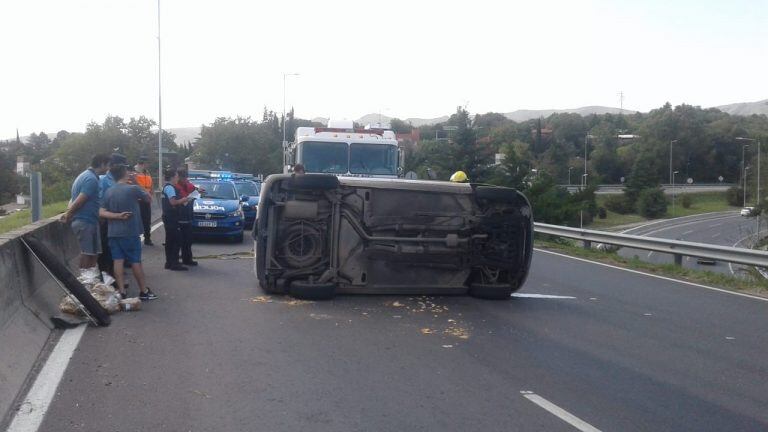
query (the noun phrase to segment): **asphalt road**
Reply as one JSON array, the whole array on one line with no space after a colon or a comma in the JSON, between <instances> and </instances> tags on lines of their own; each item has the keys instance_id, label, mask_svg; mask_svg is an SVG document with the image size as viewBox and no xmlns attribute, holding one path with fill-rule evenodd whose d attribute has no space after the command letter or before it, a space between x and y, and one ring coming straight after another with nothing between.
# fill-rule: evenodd
<instances>
[{"instance_id":1,"label":"asphalt road","mask_svg":"<svg viewBox=\"0 0 768 432\"><path fill-rule=\"evenodd\" d=\"M740 216L738 212L729 212L714 214L704 214L691 217L672 219L651 224L626 231L624 233L629 234L688 241L715 245L745 247L750 236L754 236L755 228L755 219ZM658 264L670 264L674 262L672 255L629 248L624 248L619 251L620 255L629 258L636 256L642 260ZM729 274L738 270L737 266L730 266L725 262L717 262L713 265L709 264L698 264L695 257L687 257L683 259L683 267Z\"/></svg>"},{"instance_id":2,"label":"asphalt road","mask_svg":"<svg viewBox=\"0 0 768 432\"><path fill-rule=\"evenodd\" d=\"M200 259L201 266L183 274L161 270L161 249L144 248L150 284L162 298L145 304L142 311L118 314L109 328L88 328L75 352L40 431L575 431L574 427L532 402L523 392L532 392L601 431L768 431L768 355L768 302L655 278L541 252L535 254L531 277L521 292L574 298L514 298L509 301L484 301L466 297L421 297L346 296L325 302L293 302L289 297L264 297L253 277L251 259ZM197 257L251 250L249 245L194 245Z\"/></svg>"}]
</instances>

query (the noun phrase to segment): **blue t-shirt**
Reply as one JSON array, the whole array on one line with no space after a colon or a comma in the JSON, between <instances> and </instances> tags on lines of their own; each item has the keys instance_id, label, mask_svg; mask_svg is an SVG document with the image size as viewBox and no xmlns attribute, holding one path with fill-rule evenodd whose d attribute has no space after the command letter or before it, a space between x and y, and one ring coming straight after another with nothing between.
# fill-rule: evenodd
<instances>
[{"instance_id":1,"label":"blue t-shirt","mask_svg":"<svg viewBox=\"0 0 768 432\"><path fill-rule=\"evenodd\" d=\"M100 177L100 182L99 180L100 188L100 194L99 196L102 200L106 193L110 188L116 184L116 182L114 178L109 171L107 174Z\"/></svg>"},{"instance_id":2,"label":"blue t-shirt","mask_svg":"<svg viewBox=\"0 0 768 432\"><path fill-rule=\"evenodd\" d=\"M71 191L71 201L73 202L81 193L87 196L87 200L84 205L73 214L73 220L80 220L88 223L97 224L98 220L100 197L100 193L99 180L97 174L91 169L87 169L78 176L73 183Z\"/></svg>"},{"instance_id":3,"label":"blue t-shirt","mask_svg":"<svg viewBox=\"0 0 768 432\"><path fill-rule=\"evenodd\" d=\"M175 198L177 197L175 188L172 185L168 184L164 186L163 191L166 196L168 199Z\"/></svg>"},{"instance_id":4,"label":"blue t-shirt","mask_svg":"<svg viewBox=\"0 0 768 432\"><path fill-rule=\"evenodd\" d=\"M143 200L148 201L150 198L142 188L136 185L132 185L121 183L117 183L108 189L103 198L101 207L108 211L116 213L127 212L132 212L132 216L126 220L108 220L108 237L137 237L144 232L140 214L139 200Z\"/></svg>"}]
</instances>

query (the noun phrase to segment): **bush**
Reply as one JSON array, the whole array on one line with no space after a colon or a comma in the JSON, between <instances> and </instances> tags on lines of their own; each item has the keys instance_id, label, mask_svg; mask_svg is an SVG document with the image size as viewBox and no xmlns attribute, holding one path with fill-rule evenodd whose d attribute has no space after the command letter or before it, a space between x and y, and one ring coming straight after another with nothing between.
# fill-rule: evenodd
<instances>
[{"instance_id":1,"label":"bush","mask_svg":"<svg viewBox=\"0 0 768 432\"><path fill-rule=\"evenodd\" d=\"M605 202L605 206L607 209L619 214L627 214L635 212L635 207L631 200L627 196L623 194L609 195Z\"/></svg>"},{"instance_id":2,"label":"bush","mask_svg":"<svg viewBox=\"0 0 768 432\"><path fill-rule=\"evenodd\" d=\"M682 207L687 209L691 207L693 200L691 195L689 194L680 194L679 197Z\"/></svg>"},{"instance_id":3,"label":"bush","mask_svg":"<svg viewBox=\"0 0 768 432\"><path fill-rule=\"evenodd\" d=\"M729 205L737 207L741 207L744 202L744 188L734 186L728 189L726 193L726 198ZM747 192L747 202L751 199L749 192Z\"/></svg>"},{"instance_id":4,"label":"bush","mask_svg":"<svg viewBox=\"0 0 768 432\"><path fill-rule=\"evenodd\" d=\"M607 212L605 208L603 207L599 207L598 210L598 217L601 219L605 219L607 216Z\"/></svg>"},{"instance_id":5,"label":"bush","mask_svg":"<svg viewBox=\"0 0 768 432\"><path fill-rule=\"evenodd\" d=\"M664 215L667 210L667 202L664 194L662 188L649 188L641 190L638 200L638 211L641 216L648 218L657 218Z\"/></svg>"}]
</instances>

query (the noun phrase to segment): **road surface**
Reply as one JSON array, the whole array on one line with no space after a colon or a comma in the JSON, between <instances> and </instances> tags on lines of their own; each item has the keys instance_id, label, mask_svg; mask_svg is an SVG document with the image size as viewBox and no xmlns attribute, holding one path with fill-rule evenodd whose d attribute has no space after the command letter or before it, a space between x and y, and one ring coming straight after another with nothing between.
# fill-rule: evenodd
<instances>
[{"instance_id":1,"label":"road surface","mask_svg":"<svg viewBox=\"0 0 768 432\"><path fill-rule=\"evenodd\" d=\"M756 227L754 218L741 217L738 212L724 212L722 213L704 214L681 218L660 221L625 231L624 234L630 234L733 247L747 247L751 238L753 238ZM673 264L673 255L634 249L624 248L619 251L620 255L629 258L635 256L645 261L660 264ZM717 262L713 265L709 264L699 264L695 257L687 257L683 259L683 267L729 274L738 273L738 266L730 266L725 262Z\"/></svg>"},{"instance_id":2,"label":"road surface","mask_svg":"<svg viewBox=\"0 0 768 432\"><path fill-rule=\"evenodd\" d=\"M768 431L768 355L768 301L716 291L538 251L534 257L531 275L520 296L507 301L485 301L467 297L429 297L345 296L326 302L293 302L291 298L263 296L251 271L252 260L202 258L199 267L183 273L162 270L161 248L144 248L150 284L161 297L137 312L117 314L109 328L88 328L82 337L41 426L40 431L444 431ZM251 250L247 241L244 245L208 244L194 246L197 257Z\"/></svg>"}]
</instances>

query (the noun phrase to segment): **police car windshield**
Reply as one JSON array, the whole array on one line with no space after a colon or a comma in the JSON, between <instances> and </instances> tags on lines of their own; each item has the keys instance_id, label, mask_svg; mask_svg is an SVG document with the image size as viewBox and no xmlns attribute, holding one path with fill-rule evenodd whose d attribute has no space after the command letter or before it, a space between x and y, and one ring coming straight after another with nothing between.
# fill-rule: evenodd
<instances>
[{"instance_id":1,"label":"police car windshield","mask_svg":"<svg viewBox=\"0 0 768 432\"><path fill-rule=\"evenodd\" d=\"M350 147L350 173L357 174L384 175L396 175L398 155L396 146L383 144L369 144L353 143Z\"/></svg>"},{"instance_id":2,"label":"police car windshield","mask_svg":"<svg viewBox=\"0 0 768 432\"><path fill-rule=\"evenodd\" d=\"M242 196L243 195L251 197L259 196L259 190L255 183L248 181L250 182L239 182L235 183L238 194Z\"/></svg>"},{"instance_id":3,"label":"police car windshield","mask_svg":"<svg viewBox=\"0 0 768 432\"><path fill-rule=\"evenodd\" d=\"M200 188L204 189L205 191L203 198L213 199L234 200L238 198L233 184L225 182L199 182L195 184Z\"/></svg>"},{"instance_id":4,"label":"police car windshield","mask_svg":"<svg viewBox=\"0 0 768 432\"><path fill-rule=\"evenodd\" d=\"M304 165L307 172L316 173L347 173L348 165L348 146L346 143L330 142L304 142L299 150L301 154L301 160Z\"/></svg>"}]
</instances>

